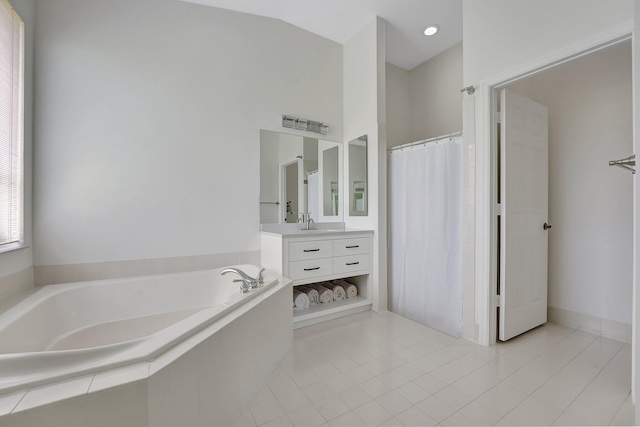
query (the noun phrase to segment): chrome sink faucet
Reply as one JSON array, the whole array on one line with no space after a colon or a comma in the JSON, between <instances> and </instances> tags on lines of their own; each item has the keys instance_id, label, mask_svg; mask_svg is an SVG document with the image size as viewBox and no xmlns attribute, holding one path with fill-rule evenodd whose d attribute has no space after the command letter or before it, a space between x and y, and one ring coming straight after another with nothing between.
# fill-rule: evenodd
<instances>
[{"instance_id":1,"label":"chrome sink faucet","mask_svg":"<svg viewBox=\"0 0 640 427\"><path fill-rule=\"evenodd\" d=\"M301 222L305 224L305 228L301 228L301 230L309 230L310 228L310 223L315 223L315 221L311 218L310 213L303 213L301 214L301 218L299 218L297 222ZM305 219L306 217L306 221Z\"/></svg>"},{"instance_id":2,"label":"chrome sink faucet","mask_svg":"<svg viewBox=\"0 0 640 427\"><path fill-rule=\"evenodd\" d=\"M264 281L262 273L266 270L262 268L255 279L251 277L243 271L237 268L225 268L221 273L222 276L228 273L235 273L241 277L241 279L232 280L235 282L242 282L240 289L242 294L247 293L251 290L259 287L263 285Z\"/></svg>"}]
</instances>

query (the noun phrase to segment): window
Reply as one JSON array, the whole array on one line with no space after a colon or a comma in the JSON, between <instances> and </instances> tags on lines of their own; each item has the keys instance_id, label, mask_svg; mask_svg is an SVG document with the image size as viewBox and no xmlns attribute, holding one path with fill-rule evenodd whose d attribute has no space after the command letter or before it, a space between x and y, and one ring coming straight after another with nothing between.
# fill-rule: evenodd
<instances>
[{"instance_id":1,"label":"window","mask_svg":"<svg viewBox=\"0 0 640 427\"><path fill-rule=\"evenodd\" d=\"M24 23L7 0L0 0L0 251L8 245L15 245L23 241L23 156L24 149L23 136L23 81L24 59Z\"/></svg>"}]
</instances>

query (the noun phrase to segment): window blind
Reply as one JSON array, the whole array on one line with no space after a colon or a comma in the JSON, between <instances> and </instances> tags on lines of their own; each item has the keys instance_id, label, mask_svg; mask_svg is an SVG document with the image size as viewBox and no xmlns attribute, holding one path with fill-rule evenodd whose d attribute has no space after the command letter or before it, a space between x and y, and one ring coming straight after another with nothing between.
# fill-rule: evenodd
<instances>
[{"instance_id":1,"label":"window blind","mask_svg":"<svg viewBox=\"0 0 640 427\"><path fill-rule=\"evenodd\" d=\"M0 245L23 241L23 109L24 25L21 19L7 0L0 0Z\"/></svg>"}]
</instances>

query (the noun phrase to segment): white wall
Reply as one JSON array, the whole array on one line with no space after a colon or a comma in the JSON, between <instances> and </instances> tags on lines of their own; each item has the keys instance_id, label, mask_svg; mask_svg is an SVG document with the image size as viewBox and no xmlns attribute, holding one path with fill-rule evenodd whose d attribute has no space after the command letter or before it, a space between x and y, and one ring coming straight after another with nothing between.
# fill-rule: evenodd
<instances>
[{"instance_id":1,"label":"white wall","mask_svg":"<svg viewBox=\"0 0 640 427\"><path fill-rule=\"evenodd\" d=\"M279 177L280 171L279 152L279 134L273 132L261 131L260 137L260 224L278 223L280 218L279 214L282 205L275 205L274 202L278 202L280 197L280 184Z\"/></svg>"},{"instance_id":2,"label":"white wall","mask_svg":"<svg viewBox=\"0 0 640 427\"><path fill-rule=\"evenodd\" d=\"M386 82L387 100L387 122L388 142L389 147L462 131L462 96L460 92L462 81L462 43L459 43L409 71L386 63L387 78Z\"/></svg>"},{"instance_id":3,"label":"white wall","mask_svg":"<svg viewBox=\"0 0 640 427\"><path fill-rule=\"evenodd\" d=\"M38 0L36 12L37 31L36 50L37 65L35 183L35 265L83 263L259 250L259 129L281 130L281 113L322 121L332 126L329 139L342 140L342 46L280 21L171 0Z\"/></svg>"},{"instance_id":4,"label":"white wall","mask_svg":"<svg viewBox=\"0 0 640 427\"><path fill-rule=\"evenodd\" d=\"M279 161L280 165L292 162L296 160L298 156L303 156L304 151L303 144L303 138L296 135L286 134L282 134L277 135L279 143Z\"/></svg>"},{"instance_id":5,"label":"white wall","mask_svg":"<svg viewBox=\"0 0 640 427\"><path fill-rule=\"evenodd\" d=\"M386 92L387 140L390 147L412 142L410 100L409 71L386 62Z\"/></svg>"},{"instance_id":6,"label":"white wall","mask_svg":"<svg viewBox=\"0 0 640 427\"><path fill-rule=\"evenodd\" d=\"M623 158L633 153L632 134L632 83L631 42L625 42L562 65L511 86L512 90L548 107L549 115L549 223L553 225L549 237L548 305L553 308L587 315L591 317L630 325L632 306L632 194L633 178L630 173L608 166L608 160ZM574 325L584 328L590 325Z\"/></svg>"},{"instance_id":7,"label":"white wall","mask_svg":"<svg viewBox=\"0 0 640 427\"><path fill-rule=\"evenodd\" d=\"M373 310L387 310L387 217L386 196L387 192L386 145L385 55L384 50L384 40L385 22L381 18L377 18L362 29L344 45L344 137L345 143L366 134L368 138L367 156L368 162L368 216L350 216L345 208L345 223L347 227L374 230L373 243L373 264L371 277L373 288ZM344 178L345 206L349 206L351 202L349 186L350 179L348 169ZM344 147L344 164L349 165L349 150Z\"/></svg>"},{"instance_id":8,"label":"white wall","mask_svg":"<svg viewBox=\"0 0 640 427\"><path fill-rule=\"evenodd\" d=\"M24 199L25 217L24 232L26 248L0 254L0 300L33 285L33 273L32 269L33 261L32 203L33 139L33 102L34 30L35 0L11 0L12 5L24 21L25 37L25 70L24 119ZM19 273L20 279L5 283L1 279L15 274Z\"/></svg>"},{"instance_id":9,"label":"white wall","mask_svg":"<svg viewBox=\"0 0 640 427\"><path fill-rule=\"evenodd\" d=\"M459 43L411 70L409 74L411 127L411 141L425 139L462 131L462 95L460 91L463 82L462 75L462 43Z\"/></svg>"},{"instance_id":10,"label":"white wall","mask_svg":"<svg viewBox=\"0 0 640 427\"><path fill-rule=\"evenodd\" d=\"M588 38L597 33L633 19L633 0L537 0L533 2L529 0L463 0L463 24L464 86L477 84L484 79L522 65L562 47Z\"/></svg>"}]
</instances>

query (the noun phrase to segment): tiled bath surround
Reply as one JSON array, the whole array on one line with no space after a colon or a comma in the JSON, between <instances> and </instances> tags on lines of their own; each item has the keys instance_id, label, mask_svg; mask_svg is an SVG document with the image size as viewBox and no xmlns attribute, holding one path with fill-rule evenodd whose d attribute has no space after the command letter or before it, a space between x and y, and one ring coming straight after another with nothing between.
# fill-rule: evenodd
<instances>
[{"instance_id":1,"label":"tiled bath surround","mask_svg":"<svg viewBox=\"0 0 640 427\"><path fill-rule=\"evenodd\" d=\"M5 301L10 302L17 295L26 293L34 288L34 271L33 267L30 267L0 279L0 312L2 312L2 306Z\"/></svg>"},{"instance_id":2,"label":"tiled bath surround","mask_svg":"<svg viewBox=\"0 0 640 427\"><path fill-rule=\"evenodd\" d=\"M59 265L34 266L34 278L36 286L94 280L111 279L184 272L222 267L241 264L252 264L256 265L260 263L260 251L230 253L177 257L120 261Z\"/></svg>"}]
</instances>

